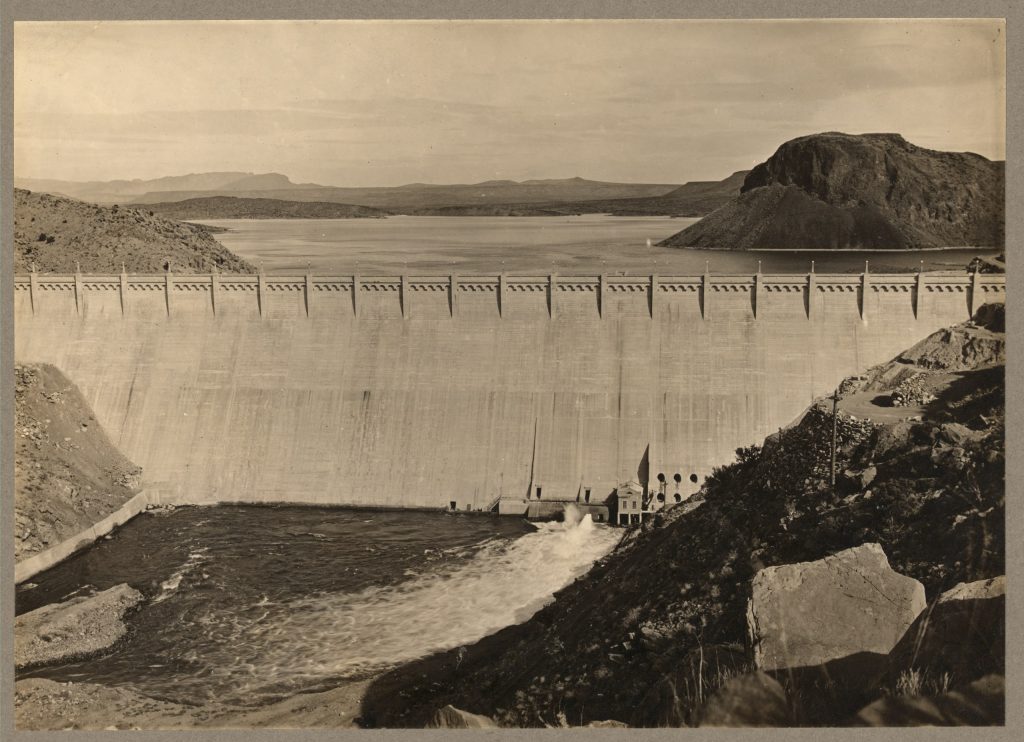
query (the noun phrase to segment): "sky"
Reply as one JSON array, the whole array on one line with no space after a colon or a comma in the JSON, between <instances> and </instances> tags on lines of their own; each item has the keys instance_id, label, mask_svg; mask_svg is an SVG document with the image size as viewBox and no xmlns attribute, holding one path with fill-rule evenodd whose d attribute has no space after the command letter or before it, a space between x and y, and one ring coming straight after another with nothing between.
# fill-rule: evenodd
<instances>
[{"instance_id":1,"label":"sky","mask_svg":"<svg viewBox=\"0 0 1024 742\"><path fill-rule=\"evenodd\" d=\"M821 131L896 132L924 148L975 152L996 160L1005 158L1005 26L1000 20L711 21L212 21L15 23L14 59L14 140L16 176L73 180L143 179L208 171L281 172L296 182L359 186L579 177L607 181L669 183L718 179L765 160L787 139Z\"/></svg>"}]
</instances>

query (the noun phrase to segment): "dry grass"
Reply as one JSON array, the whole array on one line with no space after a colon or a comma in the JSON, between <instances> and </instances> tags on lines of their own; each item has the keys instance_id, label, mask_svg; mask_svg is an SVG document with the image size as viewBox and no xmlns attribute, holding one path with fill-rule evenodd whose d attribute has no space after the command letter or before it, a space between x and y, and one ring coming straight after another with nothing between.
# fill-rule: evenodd
<instances>
[{"instance_id":1,"label":"dry grass","mask_svg":"<svg viewBox=\"0 0 1024 742\"><path fill-rule=\"evenodd\" d=\"M910 697L940 695L949 692L952 678L947 672L932 676L926 671L913 668L902 672L897 679L894 694L899 697Z\"/></svg>"}]
</instances>

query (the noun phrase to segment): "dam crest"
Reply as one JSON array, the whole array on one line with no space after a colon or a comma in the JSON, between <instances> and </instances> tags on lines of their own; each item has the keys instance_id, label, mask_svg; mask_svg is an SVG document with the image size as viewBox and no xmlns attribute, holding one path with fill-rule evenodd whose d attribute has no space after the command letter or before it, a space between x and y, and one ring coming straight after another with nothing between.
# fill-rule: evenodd
<instances>
[{"instance_id":1,"label":"dam crest","mask_svg":"<svg viewBox=\"0 0 1024 742\"><path fill-rule=\"evenodd\" d=\"M756 443L793 419L816 397L831 391L841 379L888 359L939 328L967 320L980 304L1004 300L1005 276L985 274L809 274L697 275L343 275L19 275L14 278L15 356L19 362L52 362L77 384L113 442L141 467L148 497L162 502L298 502L379 506L490 509L499 499L522 500L542 488L544 499L573 499L588 489L600 501L621 482L662 473L688 495L714 467L731 461L735 447Z\"/></svg>"}]
</instances>

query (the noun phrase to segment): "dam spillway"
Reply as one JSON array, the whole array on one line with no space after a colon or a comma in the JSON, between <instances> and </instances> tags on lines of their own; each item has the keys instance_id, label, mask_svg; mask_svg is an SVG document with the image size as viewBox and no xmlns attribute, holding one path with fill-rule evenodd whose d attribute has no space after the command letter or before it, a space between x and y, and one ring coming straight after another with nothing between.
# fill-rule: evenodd
<instances>
[{"instance_id":1,"label":"dam spillway","mask_svg":"<svg viewBox=\"0 0 1024 742\"><path fill-rule=\"evenodd\" d=\"M939 328L966 320L981 303L1004 300L1004 276L972 274L807 274L782 275L624 276L450 276L22 275L14 279L15 358L20 362L51 362L76 382L113 442L143 469L143 484L154 502L295 502L404 507L488 508L499 498L521 499L541 488L545 499L573 499L587 489L600 501L624 480L637 479L642 461L651 477L680 475L684 495L740 446L754 443L794 419L815 397L828 392L843 378L888 359Z\"/></svg>"}]
</instances>

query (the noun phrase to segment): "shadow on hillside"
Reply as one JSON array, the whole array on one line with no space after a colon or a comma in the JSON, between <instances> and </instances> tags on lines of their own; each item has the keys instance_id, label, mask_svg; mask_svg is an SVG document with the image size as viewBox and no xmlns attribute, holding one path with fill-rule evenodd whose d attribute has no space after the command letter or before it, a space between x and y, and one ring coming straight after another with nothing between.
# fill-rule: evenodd
<instances>
[{"instance_id":1,"label":"shadow on hillside","mask_svg":"<svg viewBox=\"0 0 1024 742\"><path fill-rule=\"evenodd\" d=\"M999 365L990 367L956 373L954 379L944 388L937 391L935 399L924 406L924 410L928 418L941 422L957 421L966 424L982 415L990 415L994 407L1005 408L1005 365Z\"/></svg>"},{"instance_id":2,"label":"shadow on hillside","mask_svg":"<svg viewBox=\"0 0 1024 742\"><path fill-rule=\"evenodd\" d=\"M493 710L490 701L501 696L503 692L520 686L523 678L510 676L492 678L486 689L476 685L473 693L467 693L460 683L465 676L487 666L497 668L501 658L518 644L522 646L536 627L531 623L511 626L468 646L441 652L404 664L376 678L365 691L360 712L360 724L365 728L424 728L435 712L449 703L474 713L491 714Z\"/></svg>"}]
</instances>

